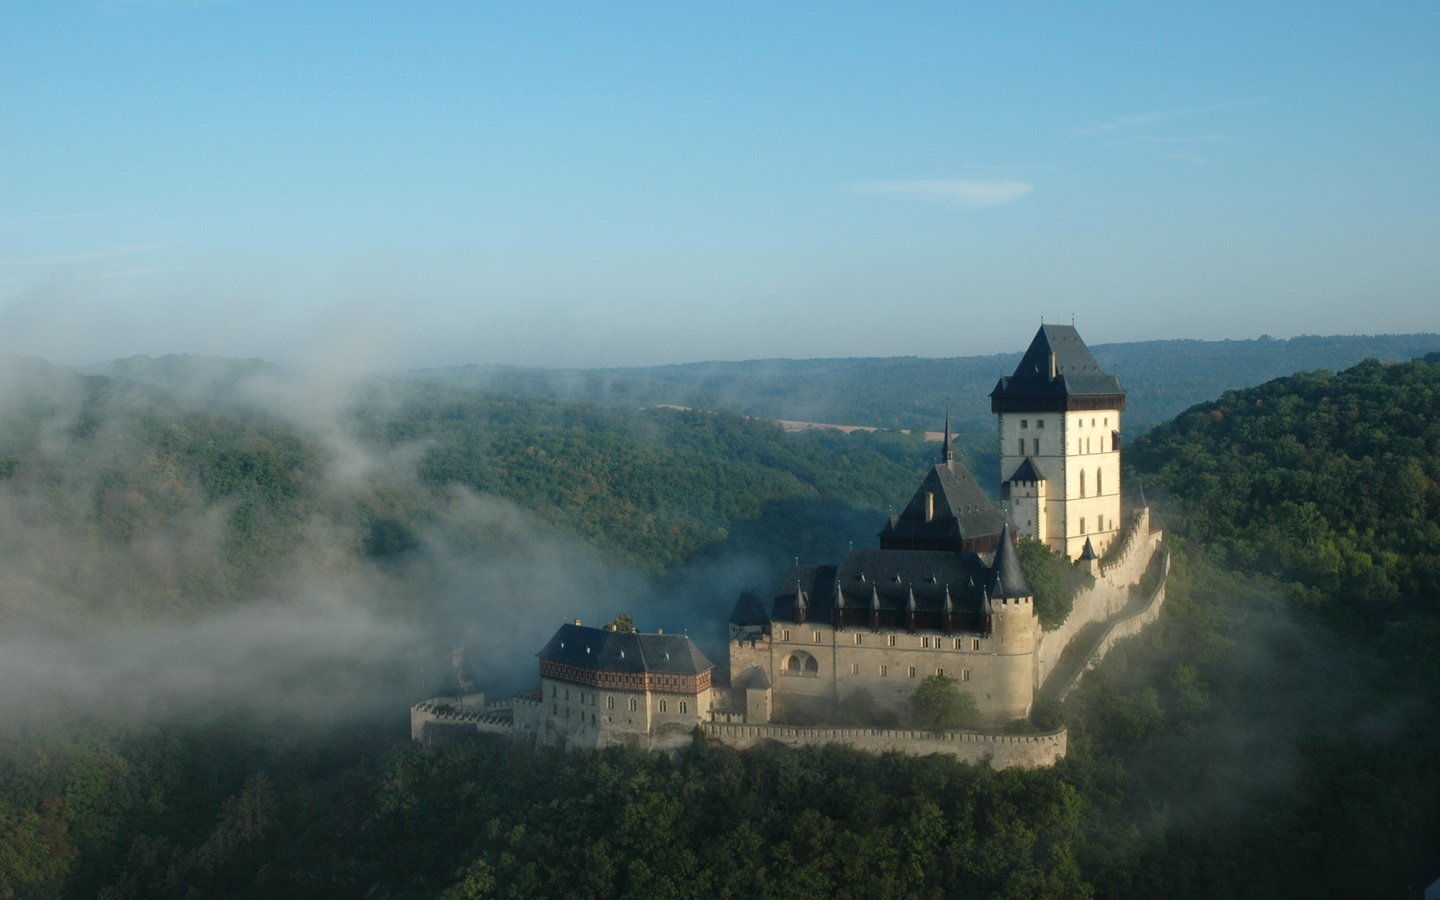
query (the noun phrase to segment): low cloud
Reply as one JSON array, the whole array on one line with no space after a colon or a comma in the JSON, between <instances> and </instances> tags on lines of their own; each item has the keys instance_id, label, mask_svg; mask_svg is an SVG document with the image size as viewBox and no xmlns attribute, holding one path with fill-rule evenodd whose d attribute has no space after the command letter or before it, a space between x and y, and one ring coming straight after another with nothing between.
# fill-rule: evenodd
<instances>
[{"instance_id":1,"label":"low cloud","mask_svg":"<svg viewBox=\"0 0 1440 900\"><path fill-rule=\"evenodd\" d=\"M917 199L969 208L989 207L1011 202L1033 192L1033 184L1019 181L982 181L958 179L934 179L930 180L902 180L869 182L856 185L851 189L859 192Z\"/></svg>"}]
</instances>

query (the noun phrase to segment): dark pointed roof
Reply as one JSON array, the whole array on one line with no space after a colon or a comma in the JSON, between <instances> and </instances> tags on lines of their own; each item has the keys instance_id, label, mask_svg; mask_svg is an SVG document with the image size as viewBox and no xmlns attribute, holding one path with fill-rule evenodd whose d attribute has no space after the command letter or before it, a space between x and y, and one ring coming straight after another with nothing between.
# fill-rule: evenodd
<instances>
[{"instance_id":1,"label":"dark pointed roof","mask_svg":"<svg viewBox=\"0 0 1440 900\"><path fill-rule=\"evenodd\" d=\"M565 623L536 655L542 660L585 669L611 672L697 675L712 669L713 665L687 636L680 635L645 634L620 632Z\"/></svg>"},{"instance_id":2,"label":"dark pointed roof","mask_svg":"<svg viewBox=\"0 0 1440 900\"><path fill-rule=\"evenodd\" d=\"M1081 560L1091 560L1099 558L1093 544L1091 538L1087 537L1080 557Z\"/></svg>"},{"instance_id":3,"label":"dark pointed roof","mask_svg":"<svg viewBox=\"0 0 1440 900\"><path fill-rule=\"evenodd\" d=\"M1048 480L1037 462L1032 458L1027 456L1006 481L1013 482L1039 482Z\"/></svg>"},{"instance_id":4,"label":"dark pointed roof","mask_svg":"<svg viewBox=\"0 0 1440 900\"><path fill-rule=\"evenodd\" d=\"M915 612L938 614L945 611L947 594L954 613L978 613L982 610L984 589L991 579L991 569L978 553L932 550L899 550L867 549L850 551L840 566L795 566L772 601L772 620L794 622L796 592L803 589L808 601L807 615L814 621L828 621L842 592L845 596L844 607L854 610L876 610L898 614L910 611L913 598Z\"/></svg>"},{"instance_id":5,"label":"dark pointed roof","mask_svg":"<svg viewBox=\"0 0 1440 900\"><path fill-rule=\"evenodd\" d=\"M1013 544L1014 538L1007 524L1002 531L991 569L990 596L1009 599L1033 596L1032 592L1025 579L1019 562L1018 553Z\"/></svg>"},{"instance_id":6,"label":"dark pointed roof","mask_svg":"<svg viewBox=\"0 0 1440 900\"><path fill-rule=\"evenodd\" d=\"M1125 391L1116 377L1103 371L1073 326L1042 325L1011 377L1001 379L991 394L993 412L1083 408L1124 408Z\"/></svg>"},{"instance_id":7,"label":"dark pointed roof","mask_svg":"<svg viewBox=\"0 0 1440 900\"><path fill-rule=\"evenodd\" d=\"M739 596L728 622L739 627L768 625L769 619L768 612L765 605L758 595L752 591L746 591Z\"/></svg>"},{"instance_id":8,"label":"dark pointed roof","mask_svg":"<svg viewBox=\"0 0 1440 900\"><path fill-rule=\"evenodd\" d=\"M952 461L936 464L927 475L903 511L897 516L891 516L879 534L882 548L895 549L900 545L920 541L935 547L948 546L948 549L961 550L963 542L998 534L1004 523L1004 517L985 494L962 463ZM926 494L934 495L934 515L926 520Z\"/></svg>"},{"instance_id":9,"label":"dark pointed roof","mask_svg":"<svg viewBox=\"0 0 1440 900\"><path fill-rule=\"evenodd\" d=\"M762 690L772 688L771 683L763 668L757 665L752 665L737 676L731 685L746 690Z\"/></svg>"}]
</instances>

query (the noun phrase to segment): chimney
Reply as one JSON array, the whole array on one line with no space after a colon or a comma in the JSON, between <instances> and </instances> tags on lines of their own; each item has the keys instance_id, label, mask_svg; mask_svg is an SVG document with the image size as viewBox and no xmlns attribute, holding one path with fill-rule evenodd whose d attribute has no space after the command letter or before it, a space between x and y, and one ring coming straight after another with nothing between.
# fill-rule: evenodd
<instances>
[{"instance_id":1,"label":"chimney","mask_svg":"<svg viewBox=\"0 0 1440 900\"><path fill-rule=\"evenodd\" d=\"M579 617L573 620L573 624L576 626L582 626L582 621Z\"/></svg>"}]
</instances>

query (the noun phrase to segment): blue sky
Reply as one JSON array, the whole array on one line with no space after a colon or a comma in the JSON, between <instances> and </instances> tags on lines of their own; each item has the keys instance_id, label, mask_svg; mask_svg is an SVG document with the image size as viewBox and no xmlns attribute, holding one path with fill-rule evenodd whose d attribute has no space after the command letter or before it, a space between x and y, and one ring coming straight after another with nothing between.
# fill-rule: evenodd
<instances>
[{"instance_id":1,"label":"blue sky","mask_svg":"<svg viewBox=\"0 0 1440 900\"><path fill-rule=\"evenodd\" d=\"M82 363L138 354L188 352L391 367L485 362L597 366L763 357L963 355L1021 349L1041 320L1075 322L1089 341L1440 330L1440 4L625 4L341 3L145 0L68 3L0 1L0 352Z\"/></svg>"}]
</instances>

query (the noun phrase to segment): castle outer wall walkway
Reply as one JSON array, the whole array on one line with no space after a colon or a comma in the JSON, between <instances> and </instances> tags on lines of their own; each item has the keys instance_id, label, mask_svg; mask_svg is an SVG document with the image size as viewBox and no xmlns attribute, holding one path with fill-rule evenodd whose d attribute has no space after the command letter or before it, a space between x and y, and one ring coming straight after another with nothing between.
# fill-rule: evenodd
<instances>
[{"instance_id":1,"label":"castle outer wall walkway","mask_svg":"<svg viewBox=\"0 0 1440 900\"><path fill-rule=\"evenodd\" d=\"M915 730L856 729L706 722L699 726L706 737L738 749L746 749L769 741L792 747L816 746L835 743L874 753L897 752L913 755L945 754L970 763L987 762L996 770L1015 767L1038 768L1053 766L1066 752L1068 732L1064 729L1033 735L1015 735L960 731L938 734Z\"/></svg>"}]
</instances>

